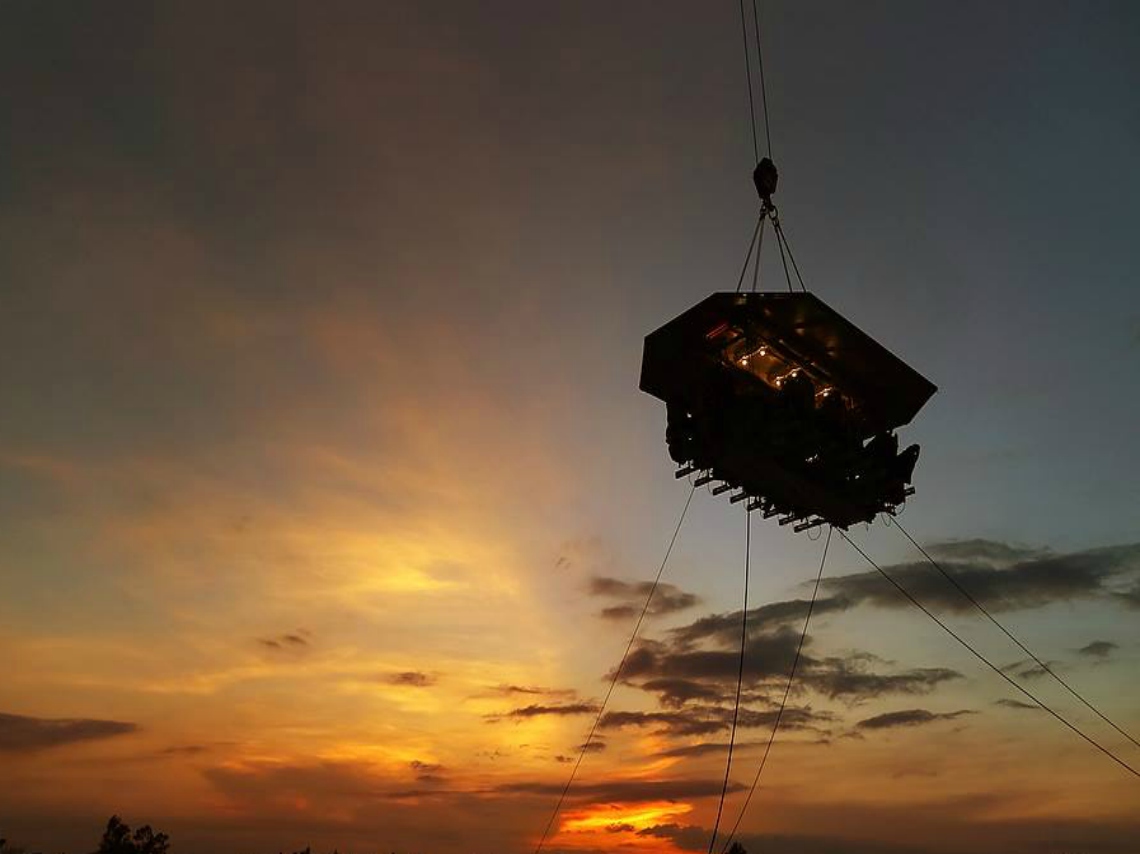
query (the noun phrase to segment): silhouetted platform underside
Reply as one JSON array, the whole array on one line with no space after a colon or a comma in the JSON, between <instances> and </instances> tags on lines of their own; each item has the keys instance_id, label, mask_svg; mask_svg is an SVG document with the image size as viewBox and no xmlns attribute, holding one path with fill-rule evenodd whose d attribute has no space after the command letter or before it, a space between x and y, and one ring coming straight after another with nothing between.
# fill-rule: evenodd
<instances>
[{"instance_id":1,"label":"silhouetted platform underside","mask_svg":"<svg viewBox=\"0 0 1140 854\"><path fill-rule=\"evenodd\" d=\"M913 490L908 485L919 450L915 445L899 453L895 429L909 423L936 390L934 385L811 294L810 293L715 293L645 338L640 389L666 402L669 416L667 443L682 476L696 472L698 484L717 482L715 494L735 490L731 500L742 501L801 530L824 523L844 528L882 512L893 513Z\"/></svg>"}]
</instances>

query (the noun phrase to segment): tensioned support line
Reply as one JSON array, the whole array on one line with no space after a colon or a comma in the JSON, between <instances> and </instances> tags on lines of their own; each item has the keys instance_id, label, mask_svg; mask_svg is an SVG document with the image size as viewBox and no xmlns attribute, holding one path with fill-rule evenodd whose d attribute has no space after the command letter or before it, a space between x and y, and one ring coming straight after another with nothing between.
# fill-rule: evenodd
<instances>
[{"instance_id":1,"label":"tensioned support line","mask_svg":"<svg viewBox=\"0 0 1140 854\"><path fill-rule=\"evenodd\" d=\"M815 604L817 600L827 558L831 536L834 529L829 527L817 576L805 618L799 641L776 718L758 768L747 795L730 832L722 845L721 854L727 851L747 810L765 767L780 725L801 656Z\"/></svg>"},{"instance_id":2,"label":"tensioned support line","mask_svg":"<svg viewBox=\"0 0 1140 854\"><path fill-rule=\"evenodd\" d=\"M751 522L752 510L746 510L746 531L744 569L744 588L741 627L741 639L735 702L724 779L713 830L708 847L708 854L712 854L715 845L730 777L735 739L737 728L747 643L747 625Z\"/></svg>"},{"instance_id":3,"label":"tensioned support line","mask_svg":"<svg viewBox=\"0 0 1140 854\"><path fill-rule=\"evenodd\" d=\"M593 739L606 707L619 679L670 557L696 490L694 485L691 488L643 607L636 622L622 657L612 677L606 693L586 739L581 748L578 757L535 850L535 854L539 854L560 811L565 799Z\"/></svg>"},{"instance_id":4,"label":"tensioned support line","mask_svg":"<svg viewBox=\"0 0 1140 854\"><path fill-rule=\"evenodd\" d=\"M841 535L861 556L901 594L930 618L961 645L1015 689L1053 717L1078 736L1104 754L1134 776L1140 779L1140 772L1074 725L1013 679L979 652L910 593L896 580L867 555L865 551L847 536L845 532L840 531Z\"/></svg>"},{"instance_id":5,"label":"tensioned support line","mask_svg":"<svg viewBox=\"0 0 1140 854\"><path fill-rule=\"evenodd\" d=\"M1140 742L1110 719L1070 685L1041 659L1027 647L1000 622L947 570L942 567L909 533L895 518L894 524L935 569L966 599L1024 653L1030 657L1039 667L1091 711L1134 745L1140 748Z\"/></svg>"}]
</instances>

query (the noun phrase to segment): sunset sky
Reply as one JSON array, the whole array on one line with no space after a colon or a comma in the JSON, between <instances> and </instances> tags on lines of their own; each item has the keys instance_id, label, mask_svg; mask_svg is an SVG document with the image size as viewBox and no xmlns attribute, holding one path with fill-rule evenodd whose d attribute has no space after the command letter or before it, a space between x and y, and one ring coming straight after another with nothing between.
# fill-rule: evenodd
<instances>
[{"instance_id":1,"label":"sunset sky","mask_svg":"<svg viewBox=\"0 0 1140 854\"><path fill-rule=\"evenodd\" d=\"M36 851L85 854L112 813L171 834L174 854L270 854L312 847L358 854L527 854L538 842L688 496L664 449L665 406L637 390L643 336L714 291L734 289L757 209L738 9L736 2L267 2L7 3L0 5L0 836ZM1124 729L1140 739L1140 304L1136 281L1140 184L1140 7L1127 3L766 2L761 6L780 211L809 288L940 387L903 437L923 445L903 523L1037 653ZM1135 854L1140 833L1140 782L1022 697L902 599L836 535L789 709L739 836L751 854ZM552 853L705 851L720 792L736 671L745 510L697 491L649 618L547 846ZM824 543L754 518L746 701L725 815L734 821L767 739ZM1140 751L1059 688L927 566L898 530L880 522L849 534L987 656L1135 768ZM781 288L777 256L766 254L763 282Z\"/></svg>"}]
</instances>

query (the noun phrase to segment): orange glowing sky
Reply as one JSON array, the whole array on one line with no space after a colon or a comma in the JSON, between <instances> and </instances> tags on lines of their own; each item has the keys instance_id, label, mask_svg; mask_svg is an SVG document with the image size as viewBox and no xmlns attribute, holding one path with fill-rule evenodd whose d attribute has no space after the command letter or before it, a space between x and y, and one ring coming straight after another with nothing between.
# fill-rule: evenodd
<instances>
[{"instance_id":1,"label":"orange glowing sky","mask_svg":"<svg viewBox=\"0 0 1140 854\"><path fill-rule=\"evenodd\" d=\"M636 390L642 336L712 291L732 288L755 211L736 5L254 3L57 9L33 4L0 7L0 493L0 835L31 850L89 852L109 814L171 833L174 854L297 851L506 854L532 851L573 764L686 497L663 448L664 407ZM1134 286L1137 117L1132 110L1140 20L1131 6L1019 5L984 7L767 3L783 221L815 292L935 381L941 390L906 434L924 447L904 525L973 583L1018 635L1133 735L1140 729L1140 552L1136 484L1140 311ZM836 537L788 714L739 835L751 854L1135 853L1140 783L1022 698L866 573L858 555ZM624 680L552 831L549 851L676 854L706 850L721 788L735 668L745 519L739 506L698 492ZM823 543L754 520L748 679L724 822L733 823L763 752ZM951 626L1137 768L1140 752L1024 661L1003 636L936 585L897 530L878 524L851 537L914 584Z\"/></svg>"}]
</instances>

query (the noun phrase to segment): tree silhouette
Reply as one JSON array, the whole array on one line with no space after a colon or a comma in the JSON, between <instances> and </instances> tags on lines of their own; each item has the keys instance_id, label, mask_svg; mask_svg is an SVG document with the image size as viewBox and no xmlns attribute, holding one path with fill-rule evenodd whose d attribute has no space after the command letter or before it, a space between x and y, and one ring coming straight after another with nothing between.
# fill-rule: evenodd
<instances>
[{"instance_id":1,"label":"tree silhouette","mask_svg":"<svg viewBox=\"0 0 1140 854\"><path fill-rule=\"evenodd\" d=\"M10 845L7 839L0 838L0 854L27 854L27 849L19 846L14 846Z\"/></svg>"},{"instance_id":2,"label":"tree silhouette","mask_svg":"<svg viewBox=\"0 0 1140 854\"><path fill-rule=\"evenodd\" d=\"M164 833L155 833L149 825L142 826L132 833L130 828L117 814L109 819L96 854L168 854L169 846L169 837Z\"/></svg>"},{"instance_id":3,"label":"tree silhouette","mask_svg":"<svg viewBox=\"0 0 1140 854\"><path fill-rule=\"evenodd\" d=\"M743 846L738 842L734 841L728 850L727 854L747 854L747 853Z\"/></svg>"}]
</instances>

